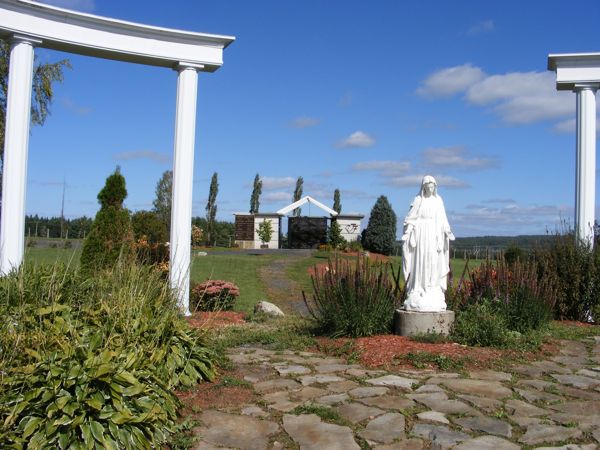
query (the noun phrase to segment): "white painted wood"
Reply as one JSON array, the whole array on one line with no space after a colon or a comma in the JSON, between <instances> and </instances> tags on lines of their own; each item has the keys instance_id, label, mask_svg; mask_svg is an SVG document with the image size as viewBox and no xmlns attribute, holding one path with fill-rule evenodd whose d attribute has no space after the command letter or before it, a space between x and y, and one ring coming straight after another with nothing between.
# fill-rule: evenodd
<instances>
[{"instance_id":1,"label":"white painted wood","mask_svg":"<svg viewBox=\"0 0 600 450\"><path fill-rule=\"evenodd\" d=\"M98 57L165 67L172 67L182 61L193 64L203 64L205 71L216 71L223 63L222 57L223 49L236 39L233 37L169 29L124 21L69 10L27 0L0 0L0 34L2 38L16 34L24 34L42 40L42 47L63 51Z\"/></svg>"},{"instance_id":2,"label":"white painted wood","mask_svg":"<svg viewBox=\"0 0 600 450\"><path fill-rule=\"evenodd\" d=\"M348 216L337 217L336 220L341 230L341 234L344 239L348 242L356 241L360 239L361 227L361 220L363 216L350 217Z\"/></svg>"},{"instance_id":3,"label":"white painted wood","mask_svg":"<svg viewBox=\"0 0 600 450\"><path fill-rule=\"evenodd\" d=\"M556 72L557 78L557 90L574 90L576 84L587 83L600 83L600 53L576 53L574 54L552 54L548 56L548 69Z\"/></svg>"},{"instance_id":4,"label":"white painted wood","mask_svg":"<svg viewBox=\"0 0 600 450\"><path fill-rule=\"evenodd\" d=\"M258 230L261 223L266 220L271 222L273 232L270 240L267 244L269 249L275 249L279 248L279 215L262 215L264 216L259 215L255 216L254 223L254 237L253 248L258 249L262 248L262 242L258 234Z\"/></svg>"},{"instance_id":5,"label":"white painted wood","mask_svg":"<svg viewBox=\"0 0 600 450\"><path fill-rule=\"evenodd\" d=\"M19 267L23 259L24 246L25 197L27 174L27 165L30 119L34 52L33 45L37 41L22 37L14 37L12 43L10 60L5 131L2 204L0 227L0 274L4 275Z\"/></svg>"},{"instance_id":6,"label":"white painted wood","mask_svg":"<svg viewBox=\"0 0 600 450\"><path fill-rule=\"evenodd\" d=\"M576 193L575 212L576 230L578 238L592 246L594 238L595 202L596 149L596 105L595 96L596 88L584 85L575 87L577 100L576 113Z\"/></svg>"},{"instance_id":7,"label":"white painted wood","mask_svg":"<svg viewBox=\"0 0 600 450\"><path fill-rule=\"evenodd\" d=\"M170 277L171 287L176 290L180 308L186 316L191 315L189 308L189 292L190 268L192 199L196 112L198 71L200 68L196 66L180 65L178 74L175 128L173 178L171 219L170 254Z\"/></svg>"},{"instance_id":8,"label":"white painted wood","mask_svg":"<svg viewBox=\"0 0 600 450\"><path fill-rule=\"evenodd\" d=\"M277 211L277 214L284 215L297 208L307 203L307 202L313 204L326 212L330 215L334 217L338 215L338 213L332 209L326 206L309 196L305 196L299 200Z\"/></svg>"}]
</instances>

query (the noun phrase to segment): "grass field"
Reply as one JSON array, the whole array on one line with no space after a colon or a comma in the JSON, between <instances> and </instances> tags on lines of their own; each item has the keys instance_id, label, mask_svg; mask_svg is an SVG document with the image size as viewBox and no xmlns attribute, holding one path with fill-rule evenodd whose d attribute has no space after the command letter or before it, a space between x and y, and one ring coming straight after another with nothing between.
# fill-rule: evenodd
<instances>
[{"instance_id":1,"label":"grass field","mask_svg":"<svg viewBox=\"0 0 600 450\"><path fill-rule=\"evenodd\" d=\"M80 249L51 248L35 247L29 247L25 249L25 262L28 263L48 264L63 263L71 265L78 266L81 253Z\"/></svg>"}]
</instances>

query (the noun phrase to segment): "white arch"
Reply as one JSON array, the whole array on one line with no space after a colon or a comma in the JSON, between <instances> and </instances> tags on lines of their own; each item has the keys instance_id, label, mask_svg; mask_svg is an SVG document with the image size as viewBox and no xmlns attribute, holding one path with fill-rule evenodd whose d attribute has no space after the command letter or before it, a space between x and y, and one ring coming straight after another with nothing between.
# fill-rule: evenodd
<instances>
[{"instance_id":1,"label":"white arch","mask_svg":"<svg viewBox=\"0 0 600 450\"><path fill-rule=\"evenodd\" d=\"M7 274L22 263L24 250L24 231L25 197L34 46L109 59L172 68L178 71L174 148L174 162L171 228L171 259L170 284L178 293L179 304L184 314L189 315L189 280L193 163L195 139L196 108L198 71L212 72L221 67L223 50L234 41L234 37L175 30L134 23L67 10L28 0L0 0L0 38L11 42L11 48L5 136L3 179L3 196L0 229L0 274Z\"/></svg>"}]
</instances>

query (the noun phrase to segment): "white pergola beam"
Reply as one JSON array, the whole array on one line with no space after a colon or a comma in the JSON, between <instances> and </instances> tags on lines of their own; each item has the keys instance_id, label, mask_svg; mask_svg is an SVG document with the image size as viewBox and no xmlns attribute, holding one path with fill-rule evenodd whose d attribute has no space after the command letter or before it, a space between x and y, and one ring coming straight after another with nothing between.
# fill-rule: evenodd
<instances>
[{"instance_id":1,"label":"white pergola beam","mask_svg":"<svg viewBox=\"0 0 600 450\"><path fill-rule=\"evenodd\" d=\"M576 94L576 149L575 226L577 238L592 248L594 241L595 205L596 148L596 103L595 94L600 86L600 53L578 53L576 54L552 54L548 56L548 69L556 72L557 78L556 86L558 90L573 90Z\"/></svg>"},{"instance_id":2,"label":"white pergola beam","mask_svg":"<svg viewBox=\"0 0 600 450\"><path fill-rule=\"evenodd\" d=\"M3 196L0 227L0 275L6 274L22 265L24 249L25 192L27 175L27 161L34 53L33 46L128 62L175 68L178 72L174 147L174 167L172 201L170 266L170 282L177 295L180 308L184 314L189 315L189 291L192 196L198 71L212 72L221 66L223 49L236 39L231 37L168 29L122 21L58 8L28 0L0 0L0 37L13 43L10 60L3 175Z\"/></svg>"},{"instance_id":3,"label":"white pergola beam","mask_svg":"<svg viewBox=\"0 0 600 450\"><path fill-rule=\"evenodd\" d=\"M307 203L311 203L325 211L332 216L337 216L338 214L337 212L326 206L309 196L305 196L299 200L277 211L277 214L284 215L293 210L297 208L302 206Z\"/></svg>"}]
</instances>

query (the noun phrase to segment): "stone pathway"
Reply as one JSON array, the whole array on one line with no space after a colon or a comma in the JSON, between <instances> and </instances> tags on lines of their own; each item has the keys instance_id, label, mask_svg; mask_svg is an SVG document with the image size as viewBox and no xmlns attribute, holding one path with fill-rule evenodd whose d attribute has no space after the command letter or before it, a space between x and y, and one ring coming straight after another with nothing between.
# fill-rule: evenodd
<instances>
[{"instance_id":1,"label":"stone pathway","mask_svg":"<svg viewBox=\"0 0 600 450\"><path fill-rule=\"evenodd\" d=\"M562 341L560 353L550 359L512 368L511 372L481 371L464 374L416 370L407 370L393 374L378 370L369 370L343 360L308 352L275 351L254 347L241 347L230 350L229 356L261 399L254 404L241 404L229 410L207 410L200 414L201 425L194 431L199 439L195 449L293 449L346 450L371 448L382 450L407 449L458 449L462 450L535 448L542 449L598 449L600 442L600 336L585 342Z\"/></svg>"}]
</instances>

